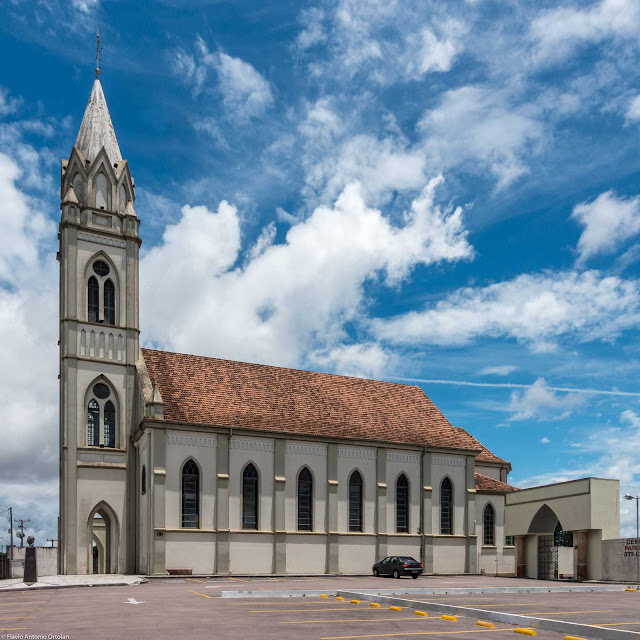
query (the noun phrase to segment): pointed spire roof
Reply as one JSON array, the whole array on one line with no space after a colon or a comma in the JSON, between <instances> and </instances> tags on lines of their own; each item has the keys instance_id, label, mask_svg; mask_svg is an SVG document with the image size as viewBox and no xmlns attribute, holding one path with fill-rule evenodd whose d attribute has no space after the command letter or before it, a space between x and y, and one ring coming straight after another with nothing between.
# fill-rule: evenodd
<instances>
[{"instance_id":1,"label":"pointed spire roof","mask_svg":"<svg viewBox=\"0 0 640 640\"><path fill-rule=\"evenodd\" d=\"M112 123L103 90L100 81L96 77L85 111L75 145L85 159L93 161L103 146L111 163L113 164L122 160L121 154Z\"/></svg>"}]
</instances>

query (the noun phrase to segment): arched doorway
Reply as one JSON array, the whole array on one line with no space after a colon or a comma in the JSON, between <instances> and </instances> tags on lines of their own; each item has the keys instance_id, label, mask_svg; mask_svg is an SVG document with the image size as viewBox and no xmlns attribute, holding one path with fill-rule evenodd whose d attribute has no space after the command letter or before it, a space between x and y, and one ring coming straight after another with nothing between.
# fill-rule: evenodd
<instances>
[{"instance_id":1,"label":"arched doorway","mask_svg":"<svg viewBox=\"0 0 640 640\"><path fill-rule=\"evenodd\" d=\"M114 513L107 503L102 502L93 509L88 519L88 538L89 544L88 573L103 574L117 573L118 543L118 524Z\"/></svg>"},{"instance_id":2,"label":"arched doorway","mask_svg":"<svg viewBox=\"0 0 640 640\"><path fill-rule=\"evenodd\" d=\"M558 557L557 548L554 544L554 534L560 524L557 515L548 505L544 504L540 508L531 521L528 532L531 534L537 534L537 562L538 568L537 575L538 579L551 580L558 578Z\"/></svg>"}]
</instances>

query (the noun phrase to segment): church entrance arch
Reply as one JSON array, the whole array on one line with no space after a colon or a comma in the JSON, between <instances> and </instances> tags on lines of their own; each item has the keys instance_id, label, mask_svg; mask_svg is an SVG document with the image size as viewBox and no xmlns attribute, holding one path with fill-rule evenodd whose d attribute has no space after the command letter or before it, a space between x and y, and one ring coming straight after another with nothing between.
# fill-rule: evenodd
<instances>
[{"instance_id":1,"label":"church entrance arch","mask_svg":"<svg viewBox=\"0 0 640 640\"><path fill-rule=\"evenodd\" d=\"M118 525L116 515L106 502L100 502L92 511L88 520L88 539L89 543L88 556L88 563L89 573L100 574L117 573L118 541Z\"/></svg>"}]
</instances>

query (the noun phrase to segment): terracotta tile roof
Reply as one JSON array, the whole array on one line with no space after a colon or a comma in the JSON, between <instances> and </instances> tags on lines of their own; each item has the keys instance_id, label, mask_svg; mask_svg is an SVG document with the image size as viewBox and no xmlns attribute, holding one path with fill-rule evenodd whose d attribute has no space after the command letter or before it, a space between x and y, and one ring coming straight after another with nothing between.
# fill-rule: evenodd
<instances>
[{"instance_id":1,"label":"terracotta tile roof","mask_svg":"<svg viewBox=\"0 0 640 640\"><path fill-rule=\"evenodd\" d=\"M419 387L357 378L153 350L142 349L150 379L158 384L164 403L164 415L167 420L206 425L232 426L267 431L278 431L307 435L412 444L478 451L482 447L463 430L455 429Z\"/></svg>"},{"instance_id":2,"label":"terracotta tile roof","mask_svg":"<svg viewBox=\"0 0 640 640\"><path fill-rule=\"evenodd\" d=\"M458 430L464 433L469 438L473 441L475 445L474 448L481 450L479 454L476 456L476 460L480 461L489 462L494 462L507 464L510 466L509 462L499 457L494 454L486 447L461 427L454 427L454 429Z\"/></svg>"},{"instance_id":3,"label":"terracotta tile roof","mask_svg":"<svg viewBox=\"0 0 640 640\"><path fill-rule=\"evenodd\" d=\"M475 477L475 486L477 491L485 493L500 494L504 494L518 491L518 489L508 484L494 479L485 475L476 472L474 475Z\"/></svg>"}]
</instances>

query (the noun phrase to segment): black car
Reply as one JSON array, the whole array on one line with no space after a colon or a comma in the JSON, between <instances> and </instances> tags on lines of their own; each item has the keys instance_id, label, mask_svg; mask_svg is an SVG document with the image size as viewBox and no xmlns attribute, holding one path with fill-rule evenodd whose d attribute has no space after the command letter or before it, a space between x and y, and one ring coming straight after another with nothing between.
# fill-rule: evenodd
<instances>
[{"instance_id":1,"label":"black car","mask_svg":"<svg viewBox=\"0 0 640 640\"><path fill-rule=\"evenodd\" d=\"M422 564L411 557L405 556L390 556L385 558L380 562L376 563L373 567L373 575L377 577L387 575L399 578L406 575L410 575L413 579L417 579L423 571Z\"/></svg>"}]
</instances>

